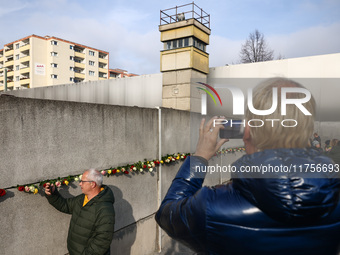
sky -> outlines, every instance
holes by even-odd
[[[174,7],[192,3],[192,1],[176,0],[169,1],[149,0],[40,0],[0,0],[0,21],[1,25],[0,42],[0,49],[6,44],[33,34],[41,36],[53,36],[98,49],[110,52],[110,69],[119,68],[135,74],[151,74],[160,72],[160,52],[163,47],[160,41],[160,10],[164,10]],[[240,63],[239,53],[242,45],[251,33],[258,29],[264,36],[270,49],[274,50],[274,59],[281,55],[284,59],[335,53],[340,53],[340,0],[334,0],[219,0],[196,0],[194,3],[210,15],[210,44],[207,48],[210,61],[209,66],[214,67]]]

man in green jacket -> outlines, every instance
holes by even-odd
[[[97,170],[91,169],[86,171],[85,171],[80,182],[80,186],[83,194],[70,198],[66,199],[61,196],[53,184],[47,183],[45,189],[45,193],[49,203],[55,207],[58,210],[65,213],[72,214],[68,234],[67,243],[67,247],[70,255],[110,255],[110,245],[112,241],[114,231],[115,215],[113,204],[114,202],[114,197],[110,188],[102,184],[103,178],[101,174]]]

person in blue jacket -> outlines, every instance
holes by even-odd
[[[303,105],[312,115],[307,115],[294,105],[287,105],[286,115],[281,115],[281,100],[278,96],[278,107],[272,114],[265,116],[253,114],[248,108],[245,114],[246,124],[249,119],[265,120],[263,127],[252,127],[246,125],[243,138],[246,154],[231,165],[236,171],[232,175],[232,180],[226,184],[212,187],[202,187],[206,172],[197,170],[208,166],[208,161],[228,139],[218,139],[219,129],[224,128],[220,125],[213,125],[215,117],[207,122],[203,119],[200,126],[199,139],[195,153],[184,161],[170,187],[154,218],[170,237],[183,243],[199,254],[259,254],[292,255],[296,254],[317,255],[339,254],[340,240],[340,212],[339,195],[340,189],[339,166],[320,152],[310,148],[309,138],[312,134],[314,129],[315,102],[313,97]],[[303,88],[299,83],[283,78],[269,79],[257,86],[253,94],[253,104],[255,109],[270,109],[272,105],[272,89],[277,87],[279,96],[283,87],[295,88]],[[293,92],[286,95],[291,99],[305,98],[304,93]],[[279,125],[282,120],[294,120],[291,124]],[[273,123],[264,119],[274,119],[279,121]]]

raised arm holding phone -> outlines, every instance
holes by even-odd
[[[199,131],[199,139],[195,154],[184,161],[170,187],[155,217],[158,223],[168,235],[186,245],[199,254],[236,254],[283,255],[306,254],[311,255],[338,254],[340,247],[340,206],[339,202],[340,182],[337,174],[330,170],[334,165],[333,161],[319,152],[310,148],[309,139],[314,129],[315,102],[313,97],[303,105],[312,115],[305,115],[296,105],[287,105],[287,114],[283,116],[280,110],[280,97],[278,107],[270,116],[258,116],[247,109],[243,138],[246,154],[231,165],[237,170],[232,175],[232,180],[226,184],[213,187],[202,187],[206,172],[196,170],[208,165],[209,160],[228,139],[217,139],[222,125],[213,125],[215,118],[208,121],[202,120]],[[267,80],[255,88],[253,101],[255,109],[269,109],[271,105],[272,89],[276,88],[280,92],[282,88],[303,88],[299,83],[283,78],[275,78]],[[275,126],[268,122],[262,127],[249,127],[247,120],[265,118],[281,120],[286,119],[295,119],[299,124],[293,127]],[[329,167],[326,171],[313,175],[309,168],[313,165],[322,165]],[[296,100],[302,97],[301,93],[290,93],[286,96]],[[244,171],[248,169],[263,169],[260,173],[250,174]],[[295,171],[283,171],[295,168]]]

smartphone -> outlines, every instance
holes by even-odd
[[[219,134],[220,138],[225,139],[241,139],[243,138],[244,128],[244,121],[240,120],[226,120],[227,123],[223,123],[224,129],[220,129]]]

